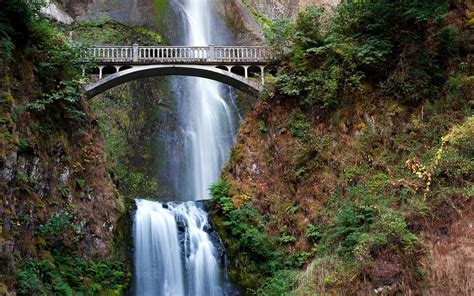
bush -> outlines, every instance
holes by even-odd
[[[234,206],[230,197],[230,187],[229,183],[225,180],[219,180],[219,181],[211,186],[210,191],[212,197],[212,201],[215,207],[223,213],[226,214],[230,212],[230,211],[234,209]]]
[[[257,295],[263,295],[263,296],[267,295],[271,296],[276,295],[292,295],[291,290],[296,283],[298,278],[298,272],[294,270],[288,270],[284,269],[277,272],[273,274],[273,276],[267,279],[262,283],[260,288],[254,293]]]
[[[445,24],[448,8],[446,1],[370,1],[342,1],[331,15],[320,8],[310,7],[301,11],[294,21],[282,19],[275,21],[265,33],[267,43],[282,60],[277,79],[277,86],[281,93],[288,97],[297,99],[301,105],[311,107],[332,108],[340,104],[346,97],[361,90],[363,80],[379,83],[384,94],[398,99],[404,102],[417,102],[424,98],[435,97],[444,84],[448,59],[458,50],[456,44],[457,31]]]
[[[46,239],[50,247],[57,248],[61,248],[65,246],[69,247],[72,244],[76,242],[81,235],[80,228],[79,226],[73,223],[73,218],[71,214],[66,211],[59,211],[51,218],[44,224],[39,226],[38,234]]]
[[[399,245],[408,255],[419,241],[416,236],[410,232],[404,218],[401,213],[388,207],[383,197],[370,195],[362,188],[360,193],[365,192],[365,197],[359,201],[346,201],[340,204],[331,212],[334,219],[330,225],[322,235],[321,241],[324,248],[331,248],[335,245],[335,251],[340,255],[346,258],[367,259],[371,259],[380,250],[390,245]]]
[[[19,295],[98,295],[101,291],[108,290],[112,290],[120,292],[124,289],[123,284],[127,279],[127,274],[124,270],[124,265],[120,262],[113,260],[106,260],[95,262],[81,258],[75,254],[67,255],[53,255],[54,263],[47,260],[33,259],[26,260],[21,268],[16,274],[17,286],[17,291]]]

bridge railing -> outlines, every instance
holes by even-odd
[[[212,45],[206,46],[139,46],[135,44],[132,46],[99,46],[86,49],[86,51],[83,55],[83,59],[93,59],[98,62],[113,62],[136,63],[152,63],[154,62],[163,63],[241,63],[245,62],[250,63],[269,63],[273,58],[269,49],[262,46],[216,46]]]

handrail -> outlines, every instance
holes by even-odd
[[[205,46],[140,46],[136,44],[132,46],[98,46],[86,49],[82,56],[83,59],[92,59],[98,62],[127,62],[146,63],[153,62],[164,63],[168,62],[177,63],[223,63],[227,62],[232,63],[238,62],[257,63],[268,63],[274,59],[269,49],[263,46],[217,46],[213,45]]]

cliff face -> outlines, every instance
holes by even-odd
[[[0,128],[2,135],[0,143],[0,189],[2,193],[0,203],[0,264],[2,268],[0,279],[10,289],[14,288],[16,274],[26,258],[40,258],[44,260],[51,260],[52,246],[58,240],[78,256],[83,258],[98,259],[110,258],[118,254],[113,242],[119,232],[119,220],[124,210],[105,164],[104,139],[94,118],[90,113],[87,101],[81,100],[78,112],[84,112],[85,118],[79,122],[65,118],[63,114],[39,112],[31,112],[28,108],[39,89],[33,86],[37,84],[32,63],[19,63],[10,69],[9,73],[19,73],[15,76],[5,75],[2,80],[9,82],[2,87],[2,121]],[[42,231],[56,222],[63,221],[58,225],[59,229],[52,232]]]
[[[9,104],[3,101],[6,123],[2,124],[3,135],[1,157],[0,188],[3,193],[1,210],[3,221],[0,250],[6,253],[18,253],[23,257],[38,256],[41,252],[41,239],[36,236],[39,225],[63,211],[69,210],[81,228],[82,237],[78,246],[79,253],[86,256],[106,257],[111,254],[110,244],[113,239],[121,209],[116,191],[105,166],[104,140],[96,123],[89,113],[86,100],[81,102],[83,109],[88,115],[84,122],[80,124],[64,121],[55,122],[53,114],[50,122],[49,118],[41,118],[43,114],[33,114],[27,110],[18,115],[18,110],[29,103],[30,92],[4,90],[3,98],[14,98]],[[21,77],[12,82],[18,85],[35,84],[32,80],[34,76],[32,72],[16,69],[22,72]]]
[[[65,42],[66,38],[46,21],[37,17],[37,12],[27,4],[19,4],[15,1],[8,1],[5,8],[6,14],[1,16],[3,28],[8,28],[0,44],[13,44],[0,59],[2,70],[0,74],[0,287],[0,294],[15,291],[20,295],[47,294],[70,294],[74,292],[120,291],[127,286],[127,270],[120,261],[126,261],[122,246],[128,228],[119,227],[126,211],[110,177],[106,162],[104,138],[86,100],[81,95],[79,78],[80,70],[74,62],[78,57],[77,52]],[[117,272],[115,279],[105,281],[99,271],[101,267],[104,272]]]
[[[148,0],[132,1],[134,0],[103,0],[99,1],[89,0],[84,1],[82,0],[68,0],[66,6],[67,11],[77,20],[95,20],[105,18],[109,18],[129,24],[147,27],[154,23],[154,1]]]
[[[310,5],[336,5],[341,1],[337,0],[241,0],[253,9],[257,10],[259,12],[265,17],[269,19],[273,20],[279,17],[293,17],[300,9]]]

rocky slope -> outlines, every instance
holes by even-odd
[[[379,18],[365,18],[366,23],[345,27],[346,21],[356,9],[348,2],[348,9],[341,9],[330,27],[332,31],[317,31],[322,26],[319,10],[309,10],[300,15],[287,36],[284,27],[277,27],[270,43],[282,57],[274,87],[269,85],[260,102],[241,124],[237,142],[222,173],[222,180],[212,188],[214,206],[213,221],[228,250],[230,275],[238,283],[259,295],[409,295],[471,295],[474,288],[469,280],[474,272],[472,257],[474,238],[471,220],[474,208],[472,189],[473,163],[472,68],[466,66],[472,58],[472,48],[469,44],[473,8],[460,3],[443,16],[445,21],[435,24],[429,21],[420,34],[407,24],[411,33],[424,35],[415,44],[405,38],[399,55],[393,54],[383,68],[386,74],[373,75],[367,64],[357,69],[358,55],[353,58],[351,48],[360,54],[372,53],[356,50],[365,43],[356,37],[368,32],[360,28],[377,22],[379,28],[392,28],[392,22],[380,26]],[[448,52],[441,49],[445,45],[451,47],[448,63],[433,63],[425,76],[409,75],[410,80],[404,80],[406,73],[415,73],[403,62],[421,53],[435,59]],[[443,25],[457,32],[443,42],[436,42]],[[384,37],[393,35],[401,42],[399,31],[386,30]],[[417,69],[417,75],[426,71],[411,59],[409,64]],[[420,80],[444,77],[423,86]],[[360,15],[371,15],[363,5]],[[372,11],[383,14],[382,4]],[[404,96],[398,89],[410,89]],[[345,35],[355,29],[355,35]],[[407,54],[408,49],[420,49]],[[356,40],[355,45],[346,40]],[[421,7],[410,7],[415,11]]]

